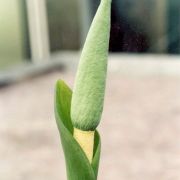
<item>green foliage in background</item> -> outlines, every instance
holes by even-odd
[[[90,164],[84,152],[76,141],[73,137],[73,128],[70,116],[70,111],[72,92],[71,90],[63,81],[59,80],[56,85],[55,100],[55,111],[56,119],[58,127],[60,133],[61,141],[65,155],[66,165],[68,180],[96,180],[97,178],[98,169],[100,156],[100,137],[97,130],[95,134],[94,149],[92,164]]]

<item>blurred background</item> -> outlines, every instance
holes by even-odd
[[[112,5],[110,48],[107,87],[103,117],[99,128],[102,138],[102,155],[99,173],[99,180],[108,180],[112,179],[123,180],[180,180],[180,174],[180,92],[180,0],[113,0]],[[54,117],[53,103],[54,97],[54,86],[57,79],[64,79],[71,88],[74,81],[80,53],[91,22],[99,4],[99,0],[0,0],[0,123],[0,179],[7,180],[51,180],[66,179],[64,158]]]

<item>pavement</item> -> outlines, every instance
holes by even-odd
[[[102,139],[102,150],[98,180],[180,180],[180,76],[150,75],[129,76],[115,71],[108,73],[107,87],[104,110],[101,122],[98,128]],[[65,162],[57,128],[55,123],[53,106],[54,94],[54,86],[57,79],[64,79],[72,88],[75,74],[75,71],[55,71],[44,75],[34,78],[0,89],[0,179],[5,180],[66,180]]]

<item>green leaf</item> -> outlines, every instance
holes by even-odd
[[[68,180],[96,180],[97,178],[99,164],[100,154],[100,137],[97,131],[95,132],[94,149],[94,153],[93,157],[92,164],[90,164],[84,152],[76,141],[73,137],[73,128],[70,116],[70,112],[71,102],[72,92],[70,88],[61,80],[58,80],[56,85],[55,100],[55,112],[56,120],[60,134],[62,146],[63,147],[66,163],[66,168],[67,172]]]

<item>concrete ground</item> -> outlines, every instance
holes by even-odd
[[[99,174],[99,180],[180,180],[180,77],[159,75],[133,76],[123,75],[117,72],[109,72],[108,77],[104,111],[101,123],[99,129],[102,139],[102,150]],[[64,79],[72,88],[75,73],[73,71],[69,72],[59,72],[57,71],[4,88],[0,89],[0,180],[66,180],[65,163],[53,112],[54,84],[58,78]]]

